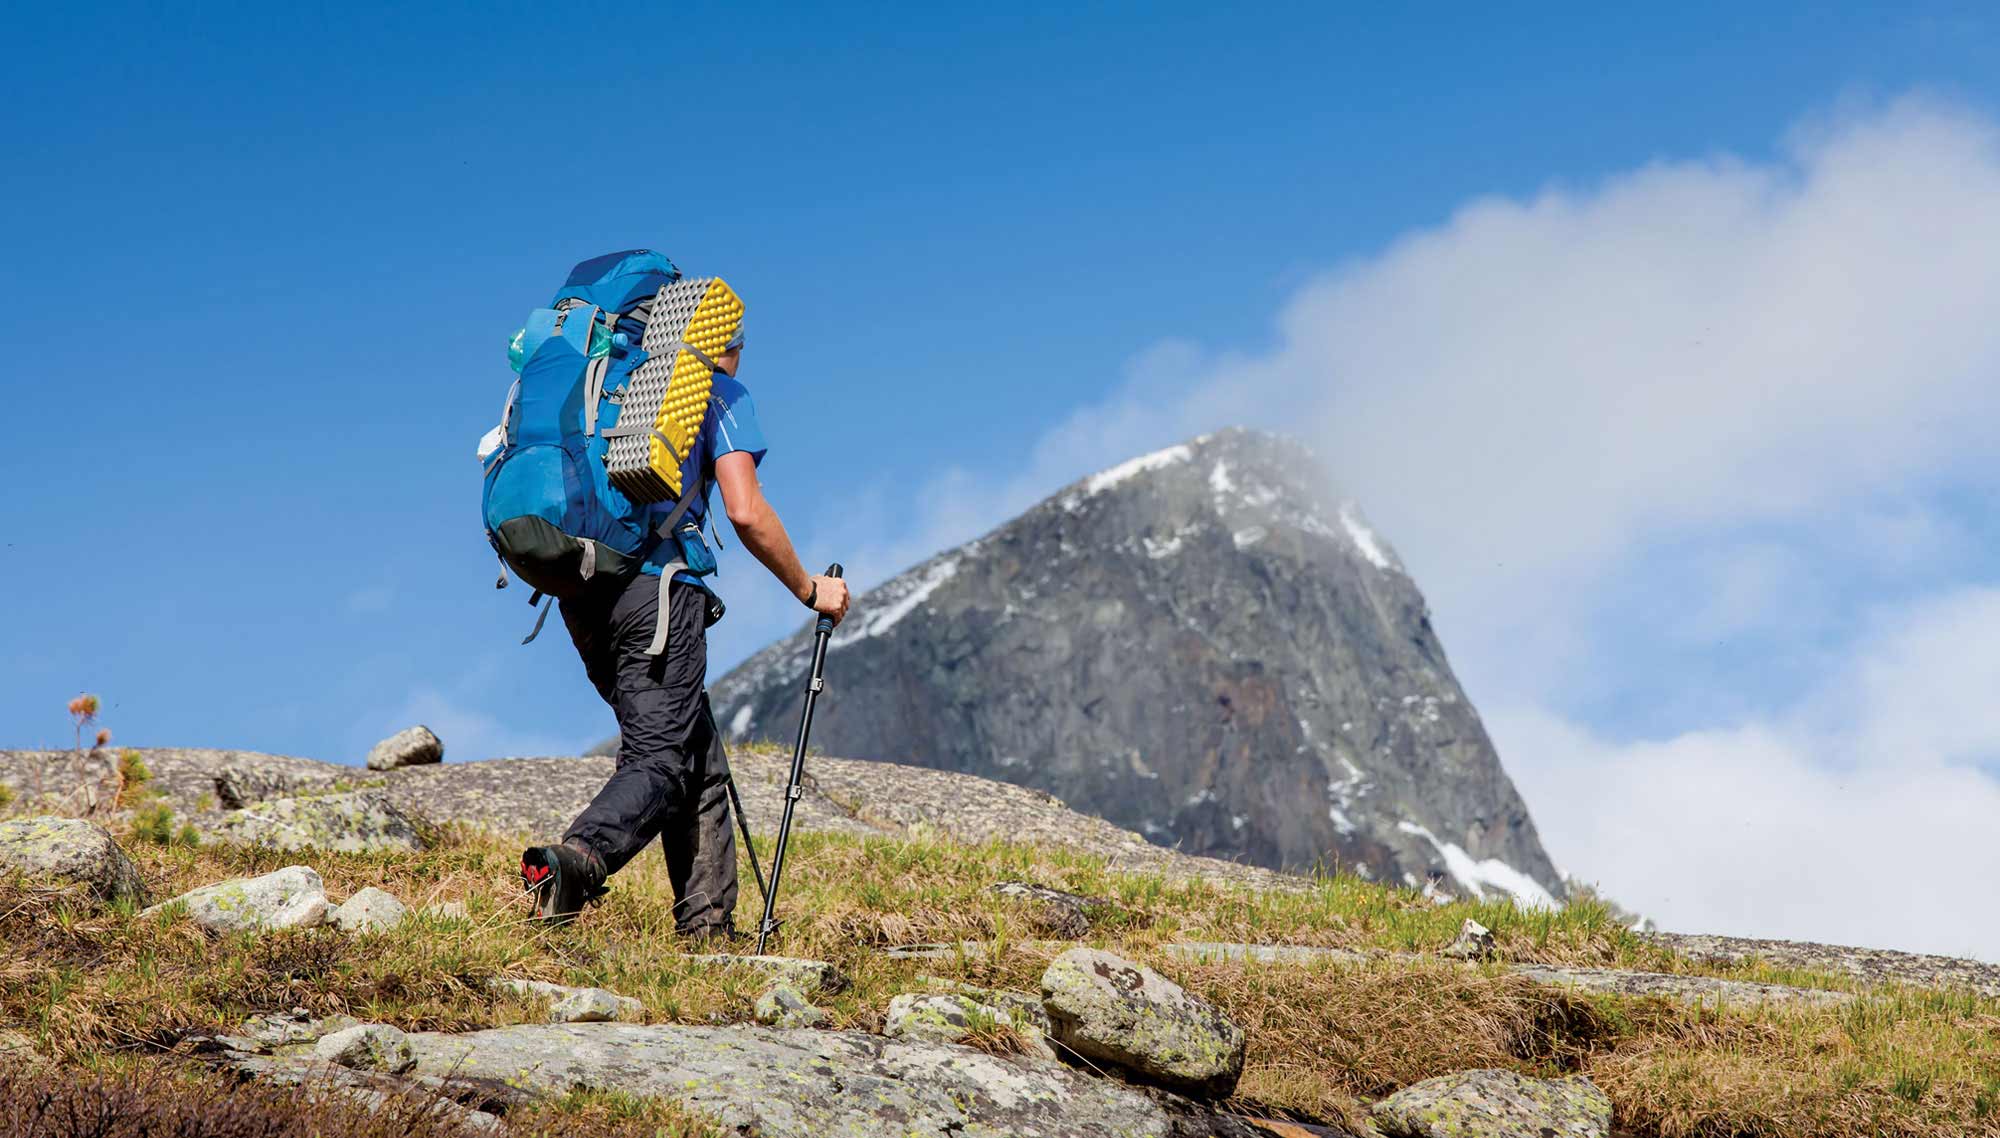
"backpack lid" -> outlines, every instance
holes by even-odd
[[[609,312],[624,313],[634,305],[656,293],[660,287],[680,279],[681,272],[666,256],[649,250],[640,249],[610,253],[581,262],[573,268],[567,280],[551,301],[552,306],[568,298],[578,299]]]

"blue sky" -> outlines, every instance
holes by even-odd
[[[592,27],[525,6],[109,9],[87,21],[46,6],[10,15],[3,282],[16,307],[0,436],[10,486],[0,584],[11,601],[0,646],[0,744],[62,743],[70,695],[96,690],[121,741],[229,746],[356,761],[372,741],[418,718],[440,726],[453,759],[581,747],[611,726],[561,638],[518,648],[530,618],[521,589],[494,593],[471,451],[505,394],[505,339],[578,258],[640,244],[733,282],[750,309],[744,370],[773,446],[764,481],[811,562],[839,559],[875,582],[1085,472],[1223,421],[1292,425],[1286,397],[1314,328],[1342,328],[1363,299],[1508,229],[1575,221],[1566,249],[1617,223],[1673,243],[1676,193],[1755,201],[1773,233],[1870,146],[1927,171],[1946,161],[1914,99],[1974,137],[2000,112],[2000,22],[1978,6],[1685,6],[1655,15],[1550,6],[1525,15],[1278,5],[1231,13],[1206,5],[826,10],[678,4]],[[1990,467],[1972,458],[1891,464],[1860,488],[1830,476],[1773,493],[1631,499],[1563,559],[1513,575],[1453,544],[1502,514],[1564,529],[1561,501],[1468,515],[1379,451],[1314,421],[1307,432],[1410,563],[1559,860],[1609,862],[1608,837],[1567,835],[1549,817],[1576,762],[1614,770],[1633,748],[1806,720],[1879,651],[1899,609],[1994,581],[2000,528]],[[721,584],[734,610],[712,642],[717,674],[801,615],[731,543]],[[1364,361],[1417,358],[1436,347],[1421,326],[1320,376],[1349,405],[1376,406],[1425,380]],[[1576,400],[1524,382],[1520,413],[1552,422]],[[1406,417],[1408,451],[1446,445],[1428,471],[1469,448]],[[1644,902],[1660,868],[1632,864],[1606,883]],[[1552,260],[1505,241],[1530,292]],[[1236,405],[1203,402],[1222,376],[1249,377]],[[1897,453],[1962,455],[1928,441]]]

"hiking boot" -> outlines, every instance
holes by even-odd
[[[736,944],[745,939],[744,935],[737,932],[732,923],[722,923],[699,926],[680,931],[682,935],[699,945],[726,947]]]
[[[527,848],[522,855],[521,870],[524,891],[532,891],[535,896],[535,917],[553,924],[565,923],[574,918],[586,903],[603,894],[603,862],[595,852],[576,844],[566,842],[558,845]]]

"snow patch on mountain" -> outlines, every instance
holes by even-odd
[[[844,626],[829,641],[831,647],[843,647],[888,631],[928,600],[937,589],[956,575],[959,563],[958,557],[948,557],[938,561],[917,575],[897,578],[870,594],[870,606],[862,612],[862,619]]]
[[[1096,495],[1140,474],[1161,469],[1191,459],[1193,452],[1187,444],[1180,444],[1132,459],[1091,476],[1085,482],[1084,491],[1086,495]]]
[[[1559,907],[1553,896],[1540,884],[1499,859],[1492,858],[1476,860],[1457,844],[1440,840],[1426,828],[1409,820],[1398,823],[1398,831],[1423,838],[1429,842],[1446,863],[1446,868],[1460,885],[1471,891],[1475,898],[1484,899],[1489,888],[1511,895],[1518,904],[1527,908],[1554,909]]]
[[[1357,515],[1351,504],[1341,506],[1340,520],[1349,537],[1363,557],[1378,568],[1392,571],[1395,567],[1376,535]]]

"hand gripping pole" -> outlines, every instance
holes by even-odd
[[[834,625],[830,615],[821,614],[816,622],[814,647],[804,705],[786,791],[782,815],[755,952],[760,956],[764,953],[768,937],[777,929],[779,923],[774,916],[778,892],[796,803],[802,794],[803,767],[816,700],[823,687],[823,671],[830,636]],[[828,568],[824,576],[841,578],[843,567],[836,563]]]

